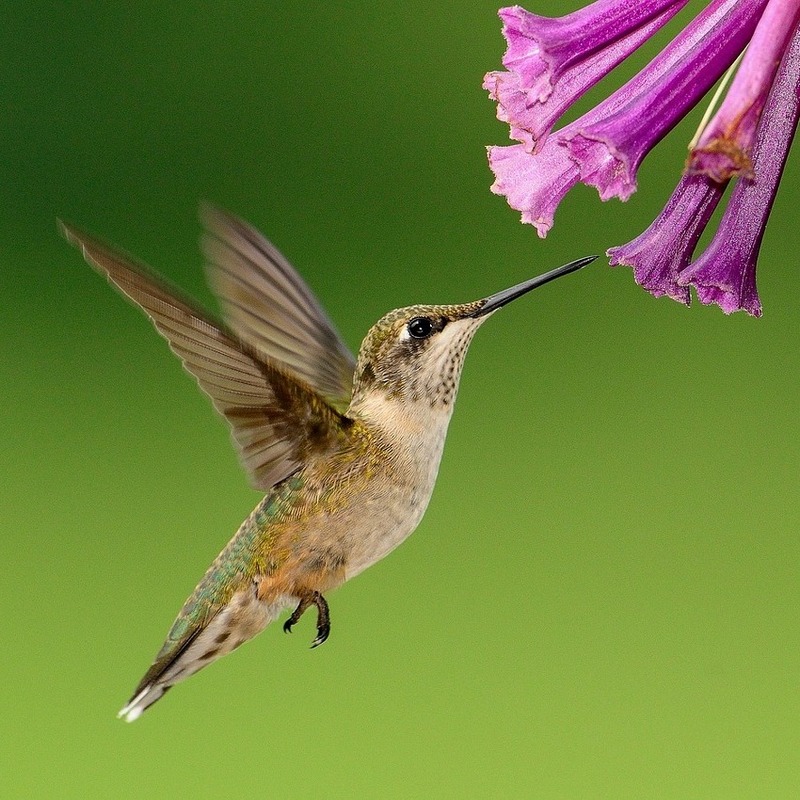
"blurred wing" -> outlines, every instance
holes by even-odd
[[[68,240],[80,249],[89,264],[144,310],[220,413],[229,421],[242,460],[254,487],[266,490],[299,467],[311,452],[324,450],[331,446],[340,430],[341,416],[309,387],[259,357],[251,348],[180,295],[178,291],[140,265],[86,234],[61,224],[62,231]]]
[[[249,224],[221,210],[206,207],[201,216],[207,231],[201,243],[208,263],[209,280],[222,305],[225,320],[239,338],[282,368],[297,376],[321,395],[338,410],[345,412],[351,398],[355,359],[335,329],[319,302],[299,275],[279,251]]]

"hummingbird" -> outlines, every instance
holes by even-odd
[[[288,609],[293,609],[282,627],[288,633],[311,606],[318,614],[313,648],[326,641],[332,624],[325,595],[378,561],[400,545],[418,526],[432,494],[467,349],[478,327],[499,309],[528,292],[593,261],[596,256],[582,258],[477,301],[452,305],[415,305],[388,312],[368,332],[355,359],[309,287],[281,253],[250,224],[218,208],[204,208],[200,215],[205,229],[202,241],[209,283],[221,305],[220,321],[148,268],[88,234],[60,221],[62,235],[80,250],[89,264],[145,313],[230,426],[234,443],[252,485],[266,494],[206,572],[178,614],[154,660],[118,716],[132,722],[176,684],[250,640]]]

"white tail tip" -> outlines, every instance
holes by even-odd
[[[165,688],[157,684],[149,684],[131,699],[132,700],[118,712],[117,717],[122,719],[130,723],[138,719],[145,710],[163,696]]]

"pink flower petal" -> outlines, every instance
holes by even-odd
[[[533,156],[520,145],[487,148],[490,167],[497,178],[490,190],[496,194],[505,195],[510,206],[522,213],[522,222],[534,225],[540,237],[544,238],[552,225],[555,210],[565,195],[578,182],[578,170],[563,148],[548,141],[537,156]]]

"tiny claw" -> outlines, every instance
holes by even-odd
[[[318,632],[310,647],[313,649],[324,643],[328,639],[330,632],[330,625],[320,628],[318,628]]]
[[[294,611],[284,623],[283,626],[284,633],[291,633],[293,627],[299,620],[305,611],[311,604],[312,600],[307,597],[301,599],[298,605]]]

